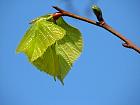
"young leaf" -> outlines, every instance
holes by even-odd
[[[42,55],[46,50],[48,47],[49,46],[53,44],[58,40],[62,39],[63,38],[65,34],[65,30],[52,22],[48,21],[47,22],[47,18],[41,17],[39,18],[34,22],[26,33],[22,40],[21,41],[16,51],[18,52],[22,52],[26,54],[28,57],[30,62],[32,62]]]
[[[66,30],[66,34],[63,38],[63,39],[58,41],[57,53],[58,51],[67,61],[70,65],[79,57],[82,51],[83,43],[82,37],[80,31],[77,29],[71,26],[64,21],[63,18],[59,18],[57,21],[57,24],[61,27]]]
[[[63,81],[65,77],[71,68],[71,67],[74,62],[79,56],[82,50],[83,43],[81,34],[79,30],[71,26],[64,21],[63,18],[59,18],[54,24],[52,17],[49,16],[51,15],[46,15],[48,16],[43,16],[36,19],[31,22],[33,24],[32,25],[28,31],[26,33],[19,45],[17,49],[17,52],[21,52],[25,53],[28,57],[30,62],[34,65],[39,69],[45,72],[54,77],[55,80],[56,78],[56,77],[60,80],[62,84],[64,84]]]
[[[61,55],[57,54],[56,49],[57,46],[56,43],[51,46],[49,46],[45,53],[40,57],[36,60],[31,63],[34,65],[39,69],[47,73],[55,78],[57,77],[61,82],[63,84],[64,84],[63,81],[64,78],[67,73],[70,69],[71,67]]]
[[[55,78],[56,76],[62,83],[63,85],[63,80],[71,68],[71,67],[74,62],[79,56],[82,50],[83,42],[82,43],[82,38],[81,34],[79,30],[69,25],[61,18],[59,18],[56,23],[58,23],[56,24],[66,30],[66,35],[60,40],[56,41],[56,43],[48,47],[48,48],[44,54],[33,62],[32,63],[39,69],[47,73]]]

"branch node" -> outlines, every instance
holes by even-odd
[[[98,25],[102,27],[105,23],[105,21],[100,21],[95,23],[99,24]]]
[[[130,47],[127,43],[123,43],[122,45],[127,48],[131,48]]]
[[[55,22],[59,17],[63,16],[63,13],[59,12],[57,12],[53,14],[53,18]]]

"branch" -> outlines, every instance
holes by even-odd
[[[123,45],[123,47],[135,50],[137,52],[140,54],[140,48],[138,47],[125,37],[121,34],[115,30],[104,21],[101,21],[97,22],[93,20],[91,20],[87,18],[82,17],[74,14],[67,11],[63,10],[56,6],[54,6],[52,7],[58,11],[59,12],[57,12],[53,14],[53,17],[56,21],[59,17],[64,16],[66,16],[74,18],[80,20],[84,21],[97,26],[101,27],[110,32],[114,35],[120,39],[125,43],[121,44]]]

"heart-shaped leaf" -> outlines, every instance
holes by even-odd
[[[19,52],[24,52],[28,57],[30,62],[32,62],[42,55],[46,50],[48,47],[49,46],[53,44],[58,40],[62,39],[64,37],[65,33],[66,33],[64,29],[59,26],[55,24],[54,23],[54,22],[47,21],[46,18],[42,17],[41,17],[34,22],[26,33],[22,40],[21,41],[16,51]]]
[[[32,25],[26,33],[25,35],[21,41],[17,49],[17,52],[21,52],[25,53],[28,57],[30,62],[34,65],[40,70],[45,72],[50,75],[54,77],[55,80],[56,76],[61,82],[63,84],[64,84],[63,81],[65,77],[71,68],[74,62],[79,56],[81,54],[82,50],[83,43],[81,34],[79,30],[71,26],[64,21],[63,18],[60,18],[55,22],[52,21],[52,17],[47,17],[51,15],[46,15],[48,16],[43,16],[36,19],[31,22],[33,23]]]
[[[56,43],[49,47],[43,55],[33,62],[34,65],[39,69],[43,71],[48,73],[48,74],[58,78],[62,83],[63,85],[63,80],[65,76],[66,76],[75,60],[78,58],[82,50],[83,42],[82,43],[82,38],[81,34],[79,30],[69,25],[61,18],[59,18],[56,23],[58,23],[56,24],[66,30],[66,35],[60,40],[56,41]]]

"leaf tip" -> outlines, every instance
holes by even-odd
[[[60,80],[61,83],[64,87],[64,84],[63,80]]]

